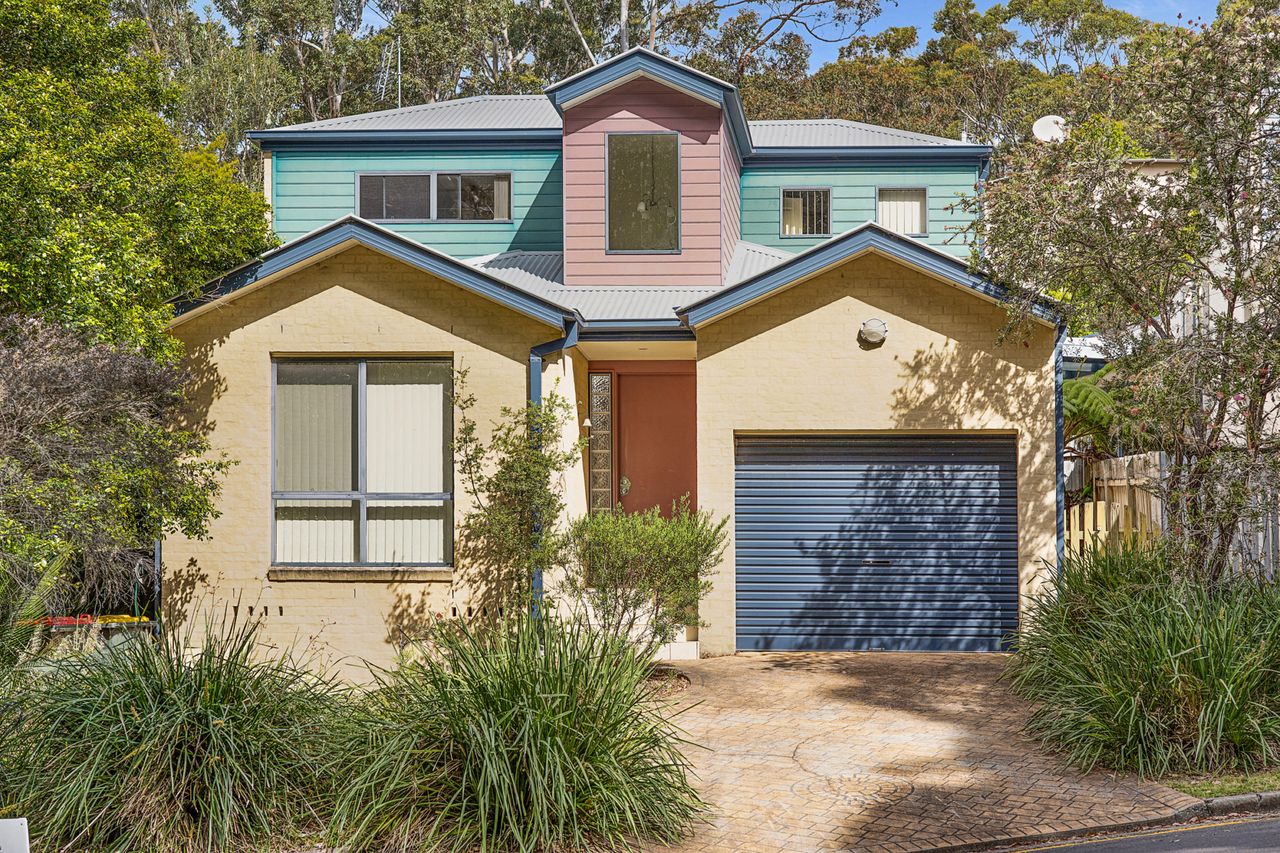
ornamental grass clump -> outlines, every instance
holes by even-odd
[[[687,779],[689,764],[680,749],[684,742],[662,703],[652,694],[650,662],[629,645],[585,627],[546,616],[537,620],[527,616],[485,628],[451,624],[439,626],[424,657],[385,675],[345,723],[339,775],[344,781],[337,801],[331,841],[356,851],[458,849],[505,850],[580,849],[625,846],[642,839],[669,842],[679,838],[705,807]]]
[[[1068,558],[1052,590],[1033,603],[1009,671],[1015,691],[1036,703],[1029,729],[1080,767],[1105,766],[1155,777],[1175,772],[1207,773],[1227,769],[1250,770],[1280,761],[1280,586],[1251,576],[1234,575],[1212,584],[1186,576],[1163,547],[1126,544]]]
[[[316,769],[324,762],[326,738],[340,709],[341,691],[291,659],[266,653],[255,641],[255,627],[241,625],[222,633],[212,629],[196,648],[187,648],[183,636],[141,637],[54,662],[24,686],[21,716],[3,745],[6,761],[4,813],[26,816],[40,849],[165,852],[260,850],[322,830],[326,816],[315,811],[328,792]]]

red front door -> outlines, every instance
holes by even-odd
[[[657,506],[668,515],[673,502],[687,494],[696,502],[696,384],[692,362],[635,362],[615,363],[617,444],[617,494],[625,511],[638,511]]]

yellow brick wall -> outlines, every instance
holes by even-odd
[[[239,618],[263,619],[263,637],[273,644],[311,647],[322,665],[334,665],[346,677],[362,678],[364,659],[383,666],[393,662],[398,633],[412,633],[425,617],[469,600],[465,584],[451,582],[449,573],[435,573],[436,580],[404,582],[330,582],[268,580],[271,556],[271,360],[273,356],[336,355],[451,356],[456,366],[469,369],[469,390],[478,400],[472,415],[483,429],[498,417],[501,406],[520,407],[526,399],[529,347],[559,336],[555,329],[364,248],[357,246],[176,326],[174,332],[186,343],[195,381],[193,419],[209,430],[213,447],[237,463],[227,475],[218,505],[222,511],[205,542],[173,537],[164,542],[166,612],[172,629],[184,622],[199,633],[208,613],[216,620],[237,606]],[[545,386],[568,374],[563,390],[573,395],[571,366],[555,359],[547,366]],[[461,519],[469,504],[460,478],[455,475],[456,519]]]
[[[1056,552],[1054,330],[1037,326],[1028,339],[995,344],[1006,315],[1002,308],[876,255],[866,255],[698,330],[698,503],[720,515],[732,515],[734,504],[734,435],[756,432],[922,433],[954,431],[1018,436],[1019,558],[1024,600],[1043,581],[1043,560],[1053,561]],[[703,608],[702,651],[720,655],[734,651],[734,559],[731,544]],[[877,349],[863,349],[855,338],[862,321],[879,317],[890,326],[886,342]]]

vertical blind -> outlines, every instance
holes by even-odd
[[[782,191],[782,232],[784,236],[825,236],[830,234],[830,191],[826,189],[797,189]]]
[[[878,191],[877,222],[883,226],[898,233],[909,235],[922,235],[927,233],[926,202],[926,191],[922,189],[882,189]]]
[[[276,363],[275,412],[275,561],[312,564],[374,563],[447,563],[452,549],[452,515],[451,408],[447,402],[452,365],[442,361],[284,362]]]

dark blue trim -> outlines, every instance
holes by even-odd
[[[1055,385],[1055,487],[1056,509],[1056,548],[1057,570],[1060,576],[1065,558],[1066,507],[1065,484],[1065,419],[1063,395],[1064,369],[1063,347],[1068,332],[1066,323],[1060,323],[1057,330],[1054,353]]]
[[[738,92],[733,85],[702,74],[669,58],[642,48],[633,48],[578,75],[550,86],[544,90],[557,109],[562,112],[566,103],[577,100],[596,90],[638,73],[720,105],[740,160],[745,159],[753,150],[749,131]]]
[[[744,168],[825,165],[853,162],[875,162],[881,165],[910,165],[926,161],[930,163],[973,164],[979,166],[990,157],[991,149],[986,146],[956,145],[914,145],[822,148],[816,147],[757,148],[743,162]]]
[[[175,314],[181,315],[212,301],[226,296],[250,284],[278,273],[348,242],[353,241],[553,326],[562,326],[571,316],[562,308],[411,240],[349,216],[287,244],[213,282],[198,298],[176,303]]]
[[[393,130],[313,130],[283,128],[251,131],[245,136],[259,143],[264,150],[288,149],[293,150],[308,150],[313,147],[328,146],[323,150],[343,150],[345,146],[361,149],[392,145],[411,145],[415,148],[464,144],[471,146],[500,148],[518,144],[524,146],[561,147],[562,130],[558,128],[514,129]]]
[[[532,405],[542,405],[542,369],[545,358],[550,355],[575,346],[579,339],[579,323],[575,320],[570,320],[565,336],[531,347],[529,358],[529,400]],[[533,617],[538,618],[544,594],[544,580],[541,567],[534,567],[531,580],[532,594],[531,608]],[[540,526],[535,521],[535,532],[540,533]]]
[[[929,248],[915,240],[893,233],[874,223],[867,223],[858,228],[820,244],[743,282],[720,291],[681,309],[676,313],[693,327],[738,308],[866,250],[873,249],[997,301],[1005,301],[1009,294],[1004,288],[970,271],[966,262]],[[1056,317],[1047,306],[1034,306],[1031,312],[1042,319],[1055,321]]]
[[[694,341],[695,337],[693,330],[686,327],[673,327],[671,322],[662,320],[632,321],[626,326],[614,326],[608,323],[602,328],[593,323],[588,323],[580,335],[582,341]]]
[[[540,404],[542,397],[542,382],[541,367],[546,357],[577,345],[580,335],[580,324],[575,320],[570,319],[568,323],[566,335],[560,338],[532,347],[530,351],[529,364],[529,401],[534,404]]]

